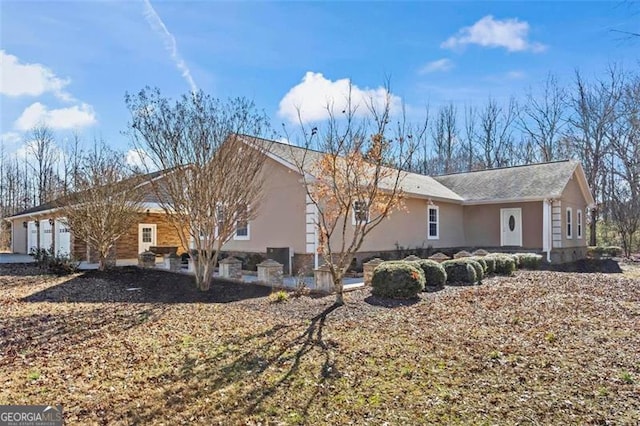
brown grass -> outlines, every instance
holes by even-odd
[[[348,294],[348,306],[332,308],[332,298],[293,298],[282,303],[271,303],[263,291],[229,284],[212,289],[227,296],[198,295],[183,279],[166,273],[161,283],[157,273],[139,271],[60,278],[37,275],[31,268],[0,268],[0,404],[63,404],[66,424],[377,424],[605,424],[638,424],[640,409],[640,281],[617,274],[590,274],[551,272],[519,272],[513,278],[490,278],[480,287],[452,288],[425,294],[417,303],[391,303],[371,297],[367,289]],[[157,293],[172,292],[181,297],[160,298]]]

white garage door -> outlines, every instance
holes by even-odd
[[[38,248],[38,229],[35,221],[29,221],[27,229],[27,253],[30,254]]]
[[[53,230],[51,225],[48,220],[41,220],[39,228],[40,228],[40,248],[42,249],[51,250],[53,241],[52,234]]]
[[[60,220],[55,220],[55,251],[57,255],[64,256],[68,256],[71,252],[71,244],[70,231],[67,225]]]

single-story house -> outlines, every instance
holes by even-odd
[[[405,195],[404,208],[396,211],[369,234],[356,257],[360,260],[386,252],[392,252],[398,248],[469,249],[480,248],[497,251],[526,251],[543,253],[550,262],[557,263],[583,258],[586,254],[586,220],[589,211],[595,204],[580,163],[576,161],[553,162],[431,177],[407,172],[401,183]],[[314,222],[314,206],[308,202],[297,165],[304,154],[309,161],[323,153],[276,142],[269,142],[269,149],[266,153],[264,196],[256,217],[236,233],[224,247],[225,251],[236,253],[260,253],[285,263],[285,271],[296,273],[301,269],[317,265],[317,237]],[[9,218],[12,226],[12,250],[17,253],[28,253],[35,248],[52,248],[57,252],[68,253],[84,261],[95,261],[84,242],[74,240],[72,231],[66,228],[57,216],[55,204],[47,204],[24,211]],[[173,245],[183,250],[175,232],[165,220],[157,202],[149,198],[136,226],[115,245],[116,264],[136,264],[138,254],[153,246]]]

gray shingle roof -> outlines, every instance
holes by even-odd
[[[425,197],[456,201],[463,201],[461,197],[453,191],[429,176],[406,172],[402,179],[400,187],[405,193]],[[251,138],[252,141],[265,144],[265,148],[269,150],[271,154],[276,156],[297,168],[301,164],[312,164],[319,160],[324,153],[317,151],[283,143],[261,139]],[[387,183],[383,180],[380,187],[392,188],[393,184],[392,179],[387,179]]]
[[[579,163],[575,161],[561,161],[555,162],[505,168],[438,176],[433,178],[464,198],[465,201],[477,201],[555,198],[560,197],[564,189]]]

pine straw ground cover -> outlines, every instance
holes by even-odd
[[[63,404],[67,424],[400,424],[636,424],[640,418],[640,280],[614,274],[517,271],[515,277],[486,279],[482,286],[450,288],[426,294],[416,303],[390,303],[371,297],[368,289],[347,294],[348,307],[331,308],[333,297],[300,297],[278,304],[270,303],[263,287],[219,283],[207,294],[197,293],[188,277],[131,269],[108,274],[92,273],[63,278],[39,275],[29,267],[0,268],[0,404]]]

